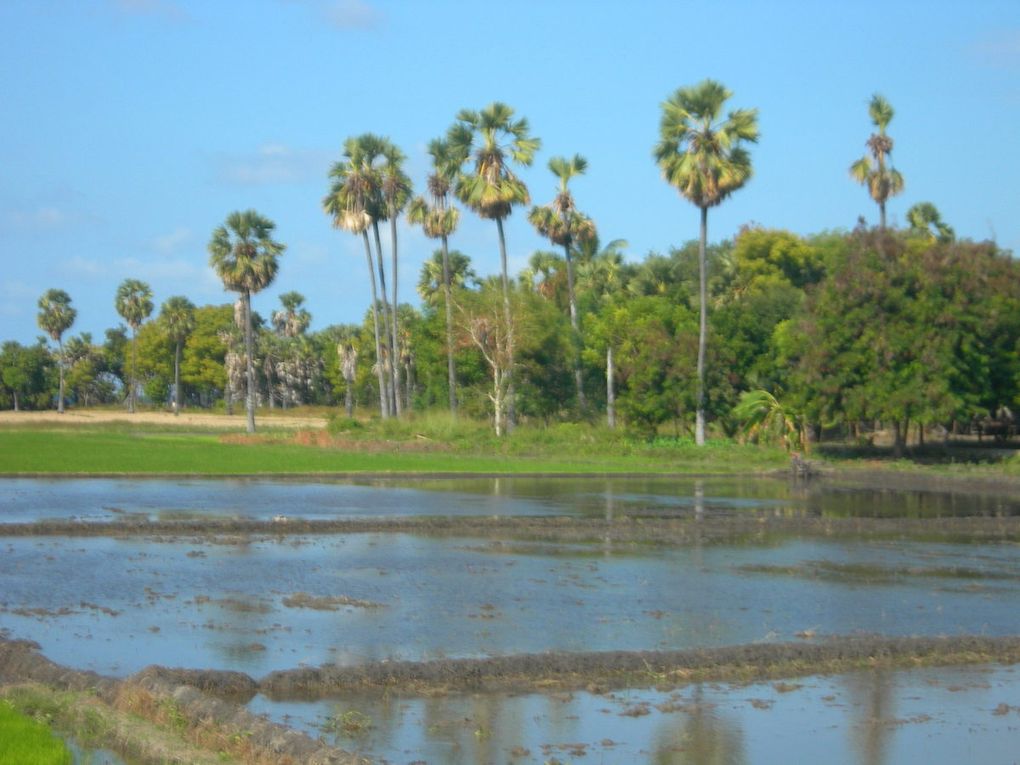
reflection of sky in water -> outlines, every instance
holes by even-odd
[[[323,735],[341,747],[391,761],[544,763],[555,758],[563,762],[630,763],[807,763],[888,765],[907,762],[947,765],[969,762],[1012,762],[1016,756],[1018,710],[1014,706],[1003,715],[1000,703],[1015,704],[1020,690],[1020,670],[1012,667],[968,667],[889,672],[862,672],[842,676],[801,678],[773,684],[688,686],[671,693],[636,688],[597,695],[582,692],[546,695],[456,694],[434,698],[348,698],[341,702],[272,702],[256,696],[249,708],[316,735]],[[353,710],[372,722],[366,734],[353,736],[323,733],[322,725]]]
[[[131,517],[172,520],[184,517],[238,517],[266,519],[279,515],[318,519],[412,516],[487,516],[578,515],[599,517],[625,515],[729,515],[752,512],[774,514],[857,516],[903,516],[1020,515],[1020,500],[971,494],[878,491],[846,488],[821,482],[795,483],[785,479],[717,478],[708,479],[502,478],[464,479],[376,480],[306,482],[256,479],[0,479],[0,523],[71,518],[99,522]]]
[[[547,651],[667,649],[792,640],[803,630],[819,634],[1016,634],[1016,600],[1020,591],[1020,546],[974,544],[957,546],[916,542],[876,543],[794,540],[779,544],[655,549],[494,543],[475,539],[433,539],[400,534],[363,534],[208,543],[194,538],[166,541],[96,538],[0,538],[0,626],[16,637],[37,640],[52,660],[106,673],[127,674],[148,664],[237,669],[259,676],[272,670],[312,664],[513,654]],[[286,607],[283,598],[300,591],[317,596],[342,596],[382,604],[383,608],[340,607],[336,612]],[[839,566],[868,573],[873,568],[904,572],[878,583],[843,573]],[[817,576],[818,562],[837,567],[835,576]],[[945,565],[967,570],[967,576],[944,575]]]

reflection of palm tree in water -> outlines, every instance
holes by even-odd
[[[869,672],[860,672],[846,676],[846,687],[854,711],[855,723],[850,727],[851,743],[860,755],[859,762],[863,765],[882,765],[890,761],[887,752],[894,727],[888,723],[895,715],[893,700],[894,685],[891,673],[880,670]]]
[[[654,756],[653,762],[659,765],[738,765],[748,762],[743,739],[743,732],[735,720],[724,717],[718,713],[713,704],[705,703],[702,684],[693,686],[693,696],[688,711],[681,713],[684,717],[678,726],[676,716],[663,715],[664,723],[656,733],[653,746]]]

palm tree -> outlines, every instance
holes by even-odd
[[[445,299],[449,406],[451,412],[455,413],[457,408],[451,289],[451,255],[448,245],[448,238],[455,230],[459,221],[459,211],[449,203],[449,194],[458,172],[466,157],[457,151],[451,142],[443,139],[433,139],[427,147],[432,159],[433,168],[426,183],[430,198],[428,202],[423,196],[416,197],[411,201],[408,211],[408,219],[412,224],[421,225],[427,237],[441,240],[441,283]],[[426,262],[422,272],[423,279],[427,266],[435,260]],[[421,280],[417,291],[424,297]]]
[[[181,391],[180,368],[183,345],[194,330],[196,325],[195,314],[195,306],[184,296],[175,296],[166,300],[161,307],[160,320],[166,334],[175,343],[174,372],[174,415],[178,417],[181,407]]]
[[[954,229],[942,220],[941,215],[935,205],[929,202],[922,202],[914,205],[908,210],[906,216],[911,231],[924,237],[929,241],[937,241],[941,243],[953,242],[955,235]]]
[[[303,306],[305,298],[300,292],[291,291],[279,295],[282,308],[272,314],[271,321],[276,332],[281,336],[293,339],[304,333],[310,324],[311,320],[311,315]]]
[[[255,393],[254,348],[251,303],[251,295],[268,287],[275,278],[279,267],[278,259],[285,249],[284,245],[271,238],[276,224],[253,209],[229,213],[224,225],[216,228],[209,243],[210,263],[224,284],[225,289],[238,292],[242,301],[245,329],[247,433],[255,433]]]
[[[802,449],[806,452],[810,447],[803,418],[800,414],[783,404],[771,393],[763,389],[742,392],[739,402],[732,411],[734,418],[740,422],[747,438],[754,441],[766,441],[778,435],[788,453],[795,448]]]
[[[58,362],[59,378],[58,413],[64,413],[64,393],[65,389],[64,368],[64,357],[62,336],[74,323],[78,311],[71,306],[71,299],[67,292],[57,289],[49,289],[38,301],[39,312],[37,316],[38,326],[42,329],[58,344],[59,352]]]
[[[379,396],[381,417],[385,419],[390,415],[389,399],[378,312],[379,303],[371,247],[368,236],[368,228],[373,222],[373,216],[378,213],[377,180],[372,164],[376,155],[376,147],[362,138],[348,138],[344,144],[344,159],[334,164],[329,174],[333,181],[329,192],[322,202],[324,211],[331,216],[334,227],[361,236],[363,240],[371,287],[371,300],[376,358],[376,370],[379,388]]]
[[[452,290],[477,285],[479,280],[471,265],[470,257],[453,248],[446,253],[446,268],[444,273],[444,254],[442,250],[434,251],[432,257],[424,262],[420,271],[416,291],[424,302],[431,307],[437,306],[447,299],[445,285],[448,280],[452,296]]]
[[[654,155],[665,180],[677,189],[682,196],[700,209],[699,272],[700,325],[697,368],[696,443],[703,446],[705,439],[705,361],[707,326],[707,299],[706,254],[708,209],[719,204],[751,178],[752,170],[749,154],[741,144],[745,142],[758,142],[757,109],[742,109],[729,112],[725,119],[721,119],[723,106],[733,93],[714,80],[705,80],[697,85],[680,89],[662,105],[663,113],[660,125],[660,140],[655,147]]]
[[[897,195],[903,191],[904,183],[902,175],[892,166],[886,166],[894,145],[893,139],[886,134],[886,129],[894,115],[894,110],[886,99],[878,94],[874,94],[869,105],[869,115],[878,132],[871,135],[866,143],[871,155],[866,155],[852,164],[849,171],[852,178],[868,188],[870,196],[879,205],[880,215],[880,228],[886,229],[886,202],[889,197]]]
[[[455,189],[456,196],[482,218],[496,220],[500,251],[502,288],[508,352],[506,378],[507,398],[507,430],[512,429],[515,417],[513,376],[514,372],[514,343],[506,248],[503,220],[510,215],[514,206],[530,204],[530,199],[526,185],[512,172],[511,165],[530,166],[541,144],[540,139],[530,136],[527,118],[514,119],[514,109],[502,103],[494,102],[479,112],[463,109],[457,116],[458,123],[449,130],[448,139],[456,151],[474,164],[470,171],[458,173]]]
[[[380,171],[380,190],[385,210],[385,217],[389,220],[390,228],[392,281],[391,328],[391,349],[394,362],[391,366],[395,411],[396,415],[400,416],[402,408],[399,369],[400,365],[395,362],[400,356],[398,316],[398,263],[397,220],[411,198],[412,188],[410,179],[403,170],[403,163],[407,159],[400,149],[387,139],[383,139],[381,152],[383,161]]]
[[[580,360],[580,350],[582,342],[576,302],[574,269],[572,257],[572,247],[596,236],[596,228],[592,219],[578,211],[568,186],[570,179],[585,172],[587,167],[586,158],[576,154],[572,159],[553,157],[548,164],[550,170],[559,180],[558,193],[551,204],[533,207],[529,214],[529,220],[539,233],[555,244],[563,245],[566,262],[569,311],[575,349],[573,365],[578,404],[582,412],[586,409]]]
[[[137,391],[136,362],[137,330],[153,311],[152,291],[148,284],[136,279],[126,279],[118,287],[115,298],[115,306],[118,313],[128,323],[132,331],[131,360],[131,367],[129,375],[129,384],[128,402],[130,414],[135,412]]]

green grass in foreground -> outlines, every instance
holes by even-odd
[[[684,441],[637,442],[613,431],[580,425],[545,428],[519,428],[509,439],[497,439],[473,424],[436,426],[420,421],[397,426],[393,424],[359,426],[356,433],[333,429],[333,442],[325,446],[299,445],[290,435],[276,432],[260,436],[258,442],[230,442],[211,432],[172,432],[97,426],[8,428],[0,429],[0,473],[141,474],[199,474],[402,473],[744,473],[772,469],[789,464],[783,451],[718,441],[700,448]]]
[[[69,765],[72,761],[71,753],[62,741],[54,736],[49,727],[26,716],[15,710],[12,704],[0,699],[0,763],[9,763],[21,765]]]

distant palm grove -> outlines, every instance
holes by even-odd
[[[598,167],[566,151],[548,161],[548,183],[532,193],[518,175],[542,147],[526,120],[502,103],[458,113],[446,133],[427,144],[432,169],[419,188],[404,172],[405,154],[387,138],[369,133],[349,137],[324,183],[323,212],[341,236],[355,237],[364,252],[364,322],[312,330],[300,291],[285,292],[276,306],[259,305],[259,294],[286,268],[285,245],[274,240],[275,223],[255,210],[224,211],[224,223],[209,235],[210,264],[237,302],[196,307],[184,296],[169,297],[156,311],[150,285],[128,277],[111,298],[126,325],[108,329],[105,338],[71,334],[76,315],[69,293],[51,288],[38,301],[39,343],[5,342],[0,353],[0,407],[30,409],[120,403],[133,412],[139,399],[159,407],[243,409],[253,433],[257,407],[330,406],[349,416],[405,417],[418,410],[447,409],[461,417],[486,418],[500,435],[522,422],[597,421],[648,436],[667,434],[696,440],[744,433],[781,439],[792,449],[824,433],[863,439],[878,425],[890,430],[897,447],[931,433],[1012,419],[1011,408],[1020,403],[1020,264],[992,242],[959,241],[932,202],[918,201],[906,212],[907,229],[887,226],[886,204],[909,187],[893,164],[892,105],[876,94],[868,107],[873,133],[862,132],[863,154],[847,146],[847,174],[820,184],[859,183],[876,205],[877,226],[836,220],[834,229],[806,236],[750,224],[728,241],[709,242],[710,212],[753,179],[752,148],[759,140],[757,109],[726,109],[732,95],[722,84],[710,80],[678,90],[663,103],[659,140],[648,152],[678,196],[677,228],[700,231],[697,240],[628,260],[626,240],[606,241],[569,186],[572,179]],[[401,216],[420,227],[436,248],[415,278],[422,308],[398,303]],[[496,229],[501,269],[491,276],[475,273],[470,254],[457,249],[457,225],[463,215],[478,215]],[[549,243],[520,273],[509,273],[504,222],[517,208]]]

